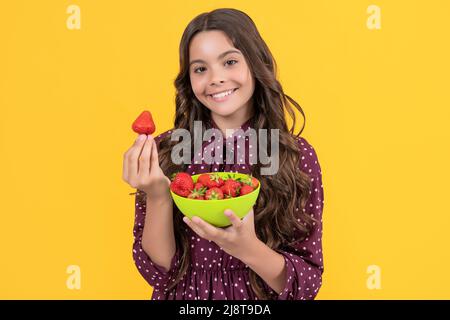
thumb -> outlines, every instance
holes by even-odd
[[[245,221],[249,221],[250,223],[254,223],[254,211],[253,207],[252,207],[249,212],[248,212],[246,216],[244,216],[243,220]]]

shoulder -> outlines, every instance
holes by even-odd
[[[306,173],[311,176],[317,176],[322,175],[321,168],[316,150],[308,140],[303,137],[295,137],[296,142],[297,142],[300,154],[300,161],[299,165],[300,170]]]
[[[154,137],[154,139],[159,150],[159,145],[161,141],[162,140],[166,138],[168,136],[170,136],[173,131],[173,129],[172,129],[165,131],[162,133]]]
[[[162,133],[154,137],[154,138],[157,143],[172,133],[173,129],[172,129],[165,131]]]

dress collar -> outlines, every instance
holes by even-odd
[[[251,116],[249,119],[242,124],[241,125],[240,127],[235,130],[237,130],[242,129],[245,133],[250,126],[252,122],[253,118]],[[210,128],[220,129],[212,118],[212,116],[209,121],[209,124]],[[225,140],[226,140],[225,136],[224,139]]]
[[[203,159],[201,164],[206,172],[213,172],[217,171],[224,172],[240,172],[250,174],[251,166],[249,163],[249,148],[251,148],[248,137],[245,138],[245,154],[241,155],[238,149],[241,145],[237,142],[241,136],[235,132],[240,129],[245,133],[252,125],[254,118],[252,117],[241,124],[239,128],[236,128],[234,134],[227,140],[224,136],[222,140],[222,145],[220,145],[218,140],[214,138],[203,142],[203,150],[212,150],[212,156],[214,157],[218,152],[223,162],[222,164],[214,163],[208,166],[206,164]],[[211,117],[207,123],[207,128],[220,129]],[[231,153],[231,157],[234,161],[228,164],[225,160],[229,158],[227,152]],[[234,148],[230,148],[230,144],[234,144]],[[238,161],[238,156],[243,157]]]

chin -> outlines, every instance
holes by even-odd
[[[210,110],[218,115],[220,115],[222,117],[226,117],[230,116],[237,111],[235,110],[230,111],[228,110],[221,110],[218,108],[211,108]]]

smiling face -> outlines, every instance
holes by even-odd
[[[194,36],[190,43],[189,52],[190,61],[189,72],[192,89],[198,100],[212,112],[212,116],[216,118],[240,118],[243,122],[252,112],[252,97],[254,90],[254,79],[243,55],[240,50],[236,49],[229,38],[224,32],[216,30],[200,32]],[[213,96],[211,94],[225,92],[226,96]]]

